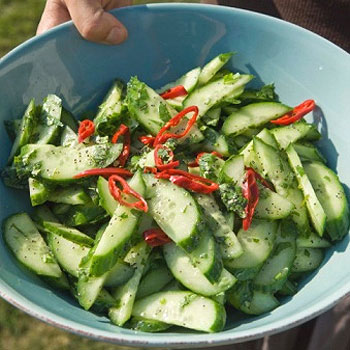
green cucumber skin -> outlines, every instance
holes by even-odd
[[[102,103],[98,108],[98,112],[94,120],[95,127],[96,131],[99,135],[111,135],[115,132],[119,125],[122,114],[123,109],[121,100],[123,95],[124,85],[123,81],[116,80],[112,85],[110,89],[107,93]]]
[[[118,203],[111,194],[109,190],[108,183],[108,181],[104,178],[100,176],[98,179],[97,183],[97,187],[99,196],[100,205],[107,211],[110,216],[114,216],[113,215],[115,211],[118,206]]]
[[[309,179],[305,172],[299,157],[294,149],[291,143],[286,150],[287,155],[289,163],[294,172],[296,178],[301,189],[303,193],[307,209],[313,226],[318,234],[322,237],[326,226],[326,222],[327,218],[319,200],[318,199]]]
[[[211,108],[221,102],[229,96],[233,98],[237,96],[243,92],[243,87],[254,77],[250,75],[241,75],[231,82],[226,82],[226,76],[215,81],[210,82],[193,91],[184,101],[184,107],[190,107],[188,106],[196,105],[199,109],[198,120]],[[232,73],[227,76],[231,77]]]
[[[127,324],[127,327],[136,331],[155,333],[156,332],[161,332],[166,330],[173,326],[163,322],[152,320],[144,319],[140,317],[132,317]]]
[[[33,207],[43,204],[49,199],[50,193],[50,188],[47,186],[42,182],[38,180],[33,178],[29,178],[28,183],[29,181],[29,187],[30,197],[31,203]]]
[[[38,275],[53,281],[57,281],[59,286],[59,282],[62,278],[63,274],[52,253],[29,216],[27,213],[19,213],[10,216],[3,221],[3,236],[6,244],[17,260],[28,269]],[[30,257],[37,260],[35,262],[30,261]],[[20,240],[23,240],[22,245],[18,245]],[[28,251],[24,255],[23,253],[24,249]],[[13,238],[17,235],[16,239]]]
[[[217,282],[211,283],[199,269],[192,263],[190,257],[181,248],[177,247],[173,242],[164,246],[163,249],[165,260],[171,272],[176,279],[190,290],[196,293],[206,296],[212,296],[225,291],[232,287],[236,281],[236,278],[223,269]],[[192,273],[192,277],[190,280],[186,277],[188,273]]]
[[[61,117],[61,122],[66,126],[70,128],[74,133],[78,133],[78,131],[79,125],[77,120],[73,115],[72,113],[67,110],[63,107],[62,106]]]
[[[305,171],[308,176],[317,196],[327,215],[326,230],[332,240],[340,240],[348,233],[350,224],[349,205],[346,195],[337,175],[330,169],[322,163],[313,161],[314,162],[307,162],[303,163]],[[340,208],[335,214],[334,209],[334,205],[329,204],[334,202],[340,204]]]
[[[293,220],[298,226],[301,232],[310,232],[310,226],[306,208],[304,204],[304,198],[303,194],[299,188],[292,170],[287,161],[280,152],[273,147],[267,144],[256,136],[253,140],[253,147],[260,165],[264,170],[269,179],[273,184],[278,194],[287,199],[294,204],[295,208],[291,213]]]
[[[201,71],[198,80],[198,85],[203,85],[209,82],[222,67],[230,60],[234,53],[232,52],[228,52],[226,53],[222,53],[215,57],[204,66]]]
[[[19,155],[15,157],[14,164],[18,174],[24,174],[55,184],[65,184],[78,181],[73,177],[83,171],[93,168],[103,168],[108,166],[118,158],[122,150],[122,143],[112,144],[107,144],[99,144],[82,148],[76,149],[72,147],[65,147],[46,144],[28,144],[22,147]],[[61,170],[56,169],[59,165]]]
[[[132,238],[137,231],[142,212],[119,204],[100,240],[96,243],[96,249],[91,259],[90,274],[94,276],[100,276],[113,267],[119,257],[126,253],[129,250],[132,243]],[[130,187],[144,197],[146,189],[141,172],[137,171],[130,181]]]
[[[67,188],[57,188],[49,193],[48,200],[48,201],[56,203],[60,203],[74,205],[83,205],[87,204],[92,201],[91,200],[91,199],[87,194],[82,187],[78,186],[71,186]]]
[[[77,229],[65,226],[59,223],[47,222],[43,221],[41,225],[45,228],[44,229],[55,234],[62,236],[67,239],[72,241],[73,242],[90,247],[94,244],[94,239],[77,230]]]
[[[292,221],[286,220],[281,222],[277,235],[274,248],[269,257],[253,281],[254,287],[263,292],[274,293],[281,289],[286,281],[291,270],[296,254],[296,240],[298,233],[296,226]],[[270,270],[272,270],[274,274],[272,278]]]
[[[49,94],[45,99],[42,107],[37,126],[36,131],[36,144],[52,144],[56,143],[60,131],[63,125],[61,121],[62,105],[62,101],[57,95]]]
[[[71,241],[67,239],[62,236],[49,232],[47,235],[47,239],[49,246],[61,268],[71,275],[78,278],[80,270],[79,265],[82,259],[88,254],[89,248],[87,247]],[[61,251],[59,251],[63,249],[68,249],[74,252],[74,260],[67,260],[67,253],[63,257]]]
[[[132,77],[127,85],[127,99],[128,109],[132,117],[136,119],[142,126],[145,130],[155,136],[166,122],[167,121],[176,114],[176,110],[169,106],[166,101],[159,96],[156,92],[144,83],[138,80],[137,77]],[[167,118],[163,117],[163,120],[160,116],[160,108],[163,108],[168,114]]]
[[[160,291],[174,278],[166,266],[162,266],[157,269],[151,270],[144,276],[140,282],[136,296],[136,299],[139,299],[149,295]]]
[[[251,285],[251,281],[246,281],[244,282],[237,283],[235,287],[227,294],[227,298],[230,304],[239,310],[247,314],[258,315],[271,311],[276,308],[279,304],[278,300],[272,294],[268,293],[264,293],[254,289]],[[266,303],[261,304],[261,298]]]
[[[143,317],[154,320],[163,322],[166,320],[170,324],[181,326],[188,328],[206,332],[217,332],[222,330],[226,321],[226,314],[224,306],[208,298],[200,296],[191,292],[185,291],[169,291],[165,292],[160,292],[141,299],[136,301],[131,315],[138,317]],[[203,325],[204,324],[194,321],[194,310],[190,311],[186,310],[194,304],[207,312],[213,312],[215,317],[212,323]],[[172,313],[176,307],[176,312]],[[149,310],[152,306],[153,310]],[[206,317],[203,321],[207,321]],[[169,305],[169,302],[174,305]],[[191,313],[186,315],[189,311]]]
[[[35,127],[38,121],[38,110],[35,105],[34,99],[32,99],[28,105],[26,109],[22,118],[20,126],[12,147],[8,160],[8,164],[11,164],[15,156],[19,154],[23,146],[31,142],[34,134]]]
[[[196,249],[199,244],[200,238],[202,231],[207,229],[203,220],[202,220],[200,208],[189,192],[184,189],[177,186],[168,181],[161,179],[155,179],[153,175],[149,174],[143,174],[147,189],[145,198],[148,202],[150,214],[158,224],[176,244],[180,246],[189,253]],[[194,214],[197,218],[195,225],[193,225],[192,229],[184,239],[178,239],[175,232],[171,232],[167,227],[164,227],[163,216],[156,207],[161,203],[169,201],[168,199],[156,192],[160,186],[166,186],[169,191],[173,190],[189,198],[189,206],[194,210]],[[162,200],[163,198],[163,202],[159,202]]]
[[[307,272],[312,271],[318,268],[321,264],[324,258],[324,251],[323,249],[313,248],[297,248],[296,255],[292,268],[292,272],[294,273]]]
[[[280,149],[284,150],[291,144],[293,144],[301,139],[303,139],[314,126],[310,124],[303,122],[297,122],[287,126],[283,126],[278,128],[274,128],[269,131],[273,136],[278,144]]]
[[[132,277],[123,285],[114,289],[112,294],[116,301],[115,305],[110,308],[108,313],[109,317],[113,323],[119,326],[122,326],[130,319],[134,303],[145,266],[151,252],[152,248],[145,243],[145,241],[141,241],[141,242],[132,247],[125,258],[124,261],[135,267],[135,271]]]
[[[253,103],[241,108],[237,111],[228,116],[224,122],[222,129],[223,133],[228,136],[236,136],[241,134],[252,128],[258,127],[266,123],[283,115],[291,110],[291,108],[287,106],[277,102],[261,102],[259,103]],[[250,118],[250,121],[245,122],[244,125],[239,125],[243,120]],[[266,111],[262,110],[266,109]]]

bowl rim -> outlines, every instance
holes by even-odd
[[[231,330],[207,334],[193,334],[179,333],[169,338],[169,333],[161,333],[150,335],[146,333],[127,334],[117,333],[113,335],[108,331],[101,330],[72,321],[48,311],[44,308],[21,296],[2,280],[0,280],[0,297],[22,311],[46,323],[74,334],[105,342],[135,347],[156,347],[189,348],[208,347],[231,344],[253,340],[261,337],[278,333],[299,325],[317,316],[331,308],[342,298],[350,295],[350,281],[316,303],[297,313],[258,327],[254,330],[246,330],[234,332]],[[209,11],[241,13],[260,18],[265,18],[271,21],[283,23],[284,26],[290,26],[294,30],[298,30],[321,41],[331,49],[337,51],[346,59],[350,59],[350,54],[330,41],[311,31],[289,22],[267,15],[248,10],[219,5],[184,3],[165,3],[157,4],[139,5],[115,9],[110,12],[116,15],[120,12],[135,11],[132,9],[144,7],[161,10],[181,9],[186,10],[196,10],[197,6]],[[35,43],[43,42],[55,36],[57,32],[70,30],[75,27],[70,20],[40,35],[29,39],[12,50],[0,59],[0,70],[13,60],[17,55],[23,53]]]

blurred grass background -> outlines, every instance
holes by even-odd
[[[45,324],[31,317],[16,309],[4,301],[0,299],[0,350],[41,350],[45,349],[56,350],[117,350],[125,348],[109,344],[102,343],[79,337]],[[7,52],[34,35],[46,0],[0,0],[0,57],[4,56]]]

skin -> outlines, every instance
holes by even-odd
[[[123,24],[107,11],[119,7],[131,5],[132,0],[47,0],[46,5],[37,29],[37,34],[41,34],[54,27],[67,21],[72,20],[80,33],[85,39],[95,42],[113,45],[119,44],[126,40],[128,34],[126,29]]]

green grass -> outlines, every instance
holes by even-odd
[[[0,0],[0,57],[4,55],[9,51],[29,38],[35,35],[36,28],[40,18],[46,0]]]
[[[137,349],[98,342],[85,338],[80,337],[41,322],[25,314],[4,301],[0,299],[0,350],[7,350],[82,350],[137,350]]]

